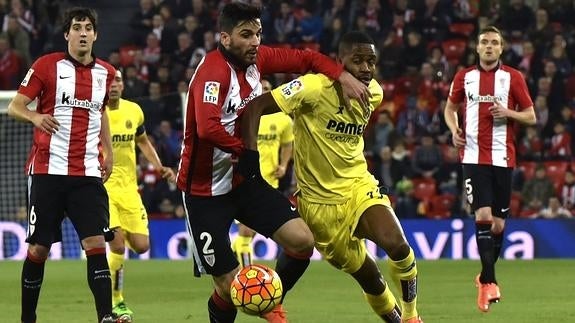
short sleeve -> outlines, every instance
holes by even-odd
[[[45,77],[43,74],[47,67],[47,63],[45,58],[40,58],[34,62],[34,63],[29,69],[21,83],[19,87],[18,92],[33,100],[41,94],[43,90],[45,81]]]
[[[450,87],[449,96],[449,100],[454,103],[457,104],[461,103],[464,99],[465,91],[463,84],[463,78],[465,74],[460,71],[460,72],[456,73]]]
[[[317,101],[319,91],[321,87],[321,83],[320,76],[316,74],[307,74],[297,78],[274,89],[271,93],[280,109],[289,115],[303,105],[308,105]]]

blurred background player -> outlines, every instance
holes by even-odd
[[[258,148],[260,155],[260,166],[262,177],[273,187],[277,189],[279,186],[279,179],[283,178],[285,174],[292,156],[293,148],[293,121],[289,116],[282,112],[262,116],[258,132]],[[255,232],[248,227],[238,222],[238,235],[232,243],[232,249],[235,253],[241,266],[245,267],[251,263],[253,256],[253,247],[252,242]],[[271,84],[268,80],[264,79],[261,81],[263,93],[269,92],[272,88]]]
[[[34,139],[27,165],[29,180],[28,192],[29,212],[27,236],[28,249],[21,276],[21,322],[32,323],[37,321],[36,311],[44,275],[44,269],[52,244],[62,239],[61,224],[65,216],[70,219],[79,237],[87,259],[87,280],[95,301],[98,322],[104,323],[123,322],[112,317],[110,273],[106,257],[105,234],[108,230],[108,198],[103,184],[113,171],[113,157],[108,118],[104,111],[110,85],[114,77],[115,70],[113,66],[95,57],[92,51],[93,45],[97,38],[97,13],[89,8],[74,7],[67,10],[63,16],[63,35],[67,43],[67,50],[42,56],[36,60],[21,83],[18,92],[8,106],[8,114],[14,118],[34,124]],[[38,104],[35,111],[26,108],[34,99]]]
[[[111,273],[112,283],[112,295],[113,313],[119,317],[132,318],[133,312],[127,307],[123,297],[124,268],[126,245],[136,253],[141,254],[149,250],[148,218],[138,190],[136,171],[136,145],[146,158],[163,177],[171,181],[175,181],[175,175],[172,169],[164,167],[147,135],[144,125],[144,115],[139,105],[133,102],[121,98],[124,87],[122,73],[117,71],[110,87],[109,100],[106,111],[109,119],[114,157],[114,171],[105,185],[108,192],[110,212],[110,222],[109,227],[114,231],[114,239],[109,242],[111,252],[108,255],[108,261]]]
[[[504,40],[500,31],[491,25],[479,32],[476,50],[479,57],[479,64],[459,71],[454,77],[444,113],[446,123],[452,134],[453,145],[460,149],[463,176],[467,199],[475,216],[476,239],[482,267],[481,273],[475,279],[478,290],[477,305],[480,311],[487,312],[491,303],[498,302],[501,297],[495,274],[495,263],[500,255],[503,239],[505,220],[509,215],[512,185],[512,173],[516,163],[514,132],[516,122],[526,125],[533,125],[537,122],[534,107],[523,75],[517,70],[501,63],[500,59],[504,46]],[[459,122],[458,109],[464,104],[461,123]]]
[[[253,100],[244,112],[241,128],[246,149],[255,149],[257,145],[257,132],[260,114],[281,111],[294,115],[294,162],[299,212],[312,231],[317,249],[331,265],[351,275],[361,286],[367,301],[378,316],[386,322],[399,323],[423,323],[417,312],[417,268],[414,254],[406,239],[389,199],[378,186],[378,181],[369,173],[364,153],[363,133],[372,113],[383,99],[383,90],[374,78],[377,59],[374,40],[365,33],[353,31],[342,36],[339,45],[338,60],[344,64],[346,70],[368,86],[371,93],[370,105],[368,109],[356,103],[347,109],[343,104],[342,85],[321,74],[307,74],[277,88]],[[394,296],[384,279],[372,255],[367,252],[364,239],[369,239],[385,251],[389,258],[390,275],[402,294],[400,309]]]

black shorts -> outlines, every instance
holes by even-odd
[[[468,202],[471,206],[473,212],[482,207],[491,207],[493,215],[504,219],[509,216],[512,182],[512,168],[493,166],[489,165],[463,164],[463,175],[464,187]]]
[[[196,273],[205,273],[218,276],[228,273],[238,266],[238,262],[231,249],[229,234],[230,227],[234,219],[236,219],[259,233],[269,238],[284,224],[290,220],[299,217],[295,207],[277,190],[260,178],[247,180],[242,183],[235,189],[228,194],[210,197],[192,196],[184,193],[184,200],[188,222],[188,229],[192,238],[193,246],[192,250],[196,267]]]
[[[70,219],[80,239],[100,235],[108,228],[109,216],[108,196],[101,179],[96,177],[52,175],[31,175],[28,179],[28,233],[26,242],[50,247],[53,242],[61,241],[62,236],[61,229],[61,223],[66,216]]]

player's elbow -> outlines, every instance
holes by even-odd
[[[212,127],[202,127],[198,126],[197,129],[197,134],[198,138],[204,140],[208,140],[213,137],[213,135],[214,131],[213,131]]]
[[[526,125],[531,126],[536,125],[537,119],[536,115],[534,112],[532,113],[527,114],[527,117],[523,119],[523,123]]]
[[[17,115],[15,110],[16,110],[13,103],[12,102],[8,105],[7,112],[8,116],[12,117],[16,117]]]

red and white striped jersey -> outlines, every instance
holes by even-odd
[[[525,80],[520,72],[508,66],[501,64],[492,70],[486,71],[478,66],[470,67],[457,72],[451,85],[449,100],[456,104],[463,103],[462,118],[462,127],[466,141],[465,147],[460,152],[461,162],[465,164],[479,164],[506,167],[516,167],[516,152],[514,134],[515,121],[506,119],[494,119],[489,110],[496,100],[509,109],[521,111],[533,106]]]
[[[89,65],[82,65],[66,53],[53,53],[38,58],[29,70],[19,88],[17,92],[33,100],[37,98],[37,112],[54,116],[59,122],[59,130],[53,134],[48,134],[36,128],[34,130],[33,143],[26,167],[28,174],[43,174],[100,177],[101,173],[99,168],[103,159],[100,139],[101,119],[108,97],[108,91],[116,70],[109,64],[99,59],[95,59]]]
[[[185,129],[177,180],[177,186],[181,191],[197,196],[214,196],[226,194],[242,181],[241,176],[234,171],[232,159],[242,151],[243,147],[236,121],[242,109],[254,98],[263,93],[260,81],[261,75],[277,73],[295,73],[302,74],[311,71],[323,73],[333,79],[337,79],[344,68],[327,57],[316,52],[281,48],[272,48],[265,46],[259,46],[256,63],[244,69],[233,66],[234,59],[221,48],[208,53],[199,64],[190,82],[186,103]]]

